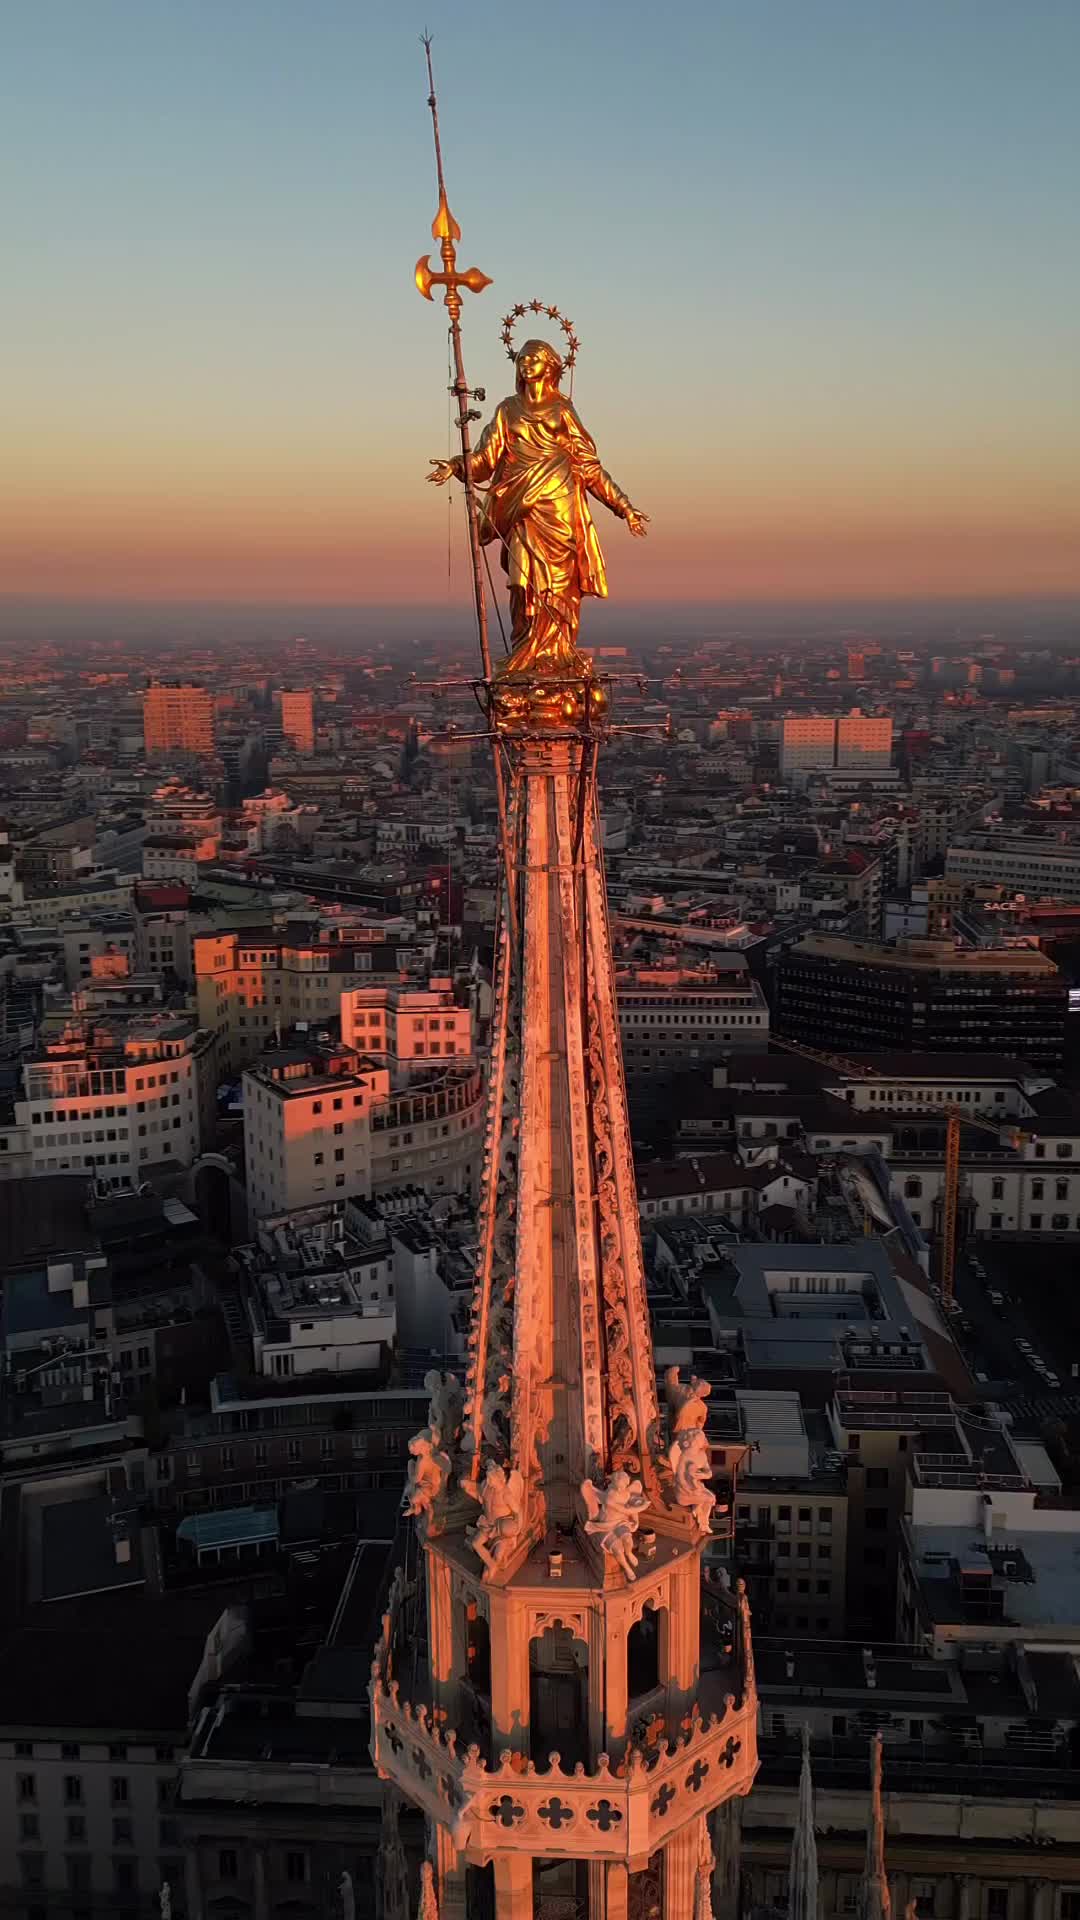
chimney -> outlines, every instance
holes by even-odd
[[[983,1536],[988,1545],[992,1540],[993,1530],[993,1503],[991,1495],[983,1493],[982,1498],[982,1514]]]

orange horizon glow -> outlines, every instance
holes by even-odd
[[[569,9],[571,48],[552,91],[540,74],[529,15],[492,22],[479,0],[434,1],[445,154],[462,258],[495,281],[465,305],[465,365],[486,419],[512,381],[498,326],[509,305],[541,295],[571,312],[582,344],[572,395],[613,479],[652,520],[645,543],[598,513],[613,599],[591,629],[641,605],[825,599],[1080,595],[1080,474],[1074,317],[1080,302],[1074,80],[1080,48],[1080,10],[1038,0],[1022,8],[930,4],[885,8],[623,3],[617,36],[604,9]],[[452,452],[444,310],[419,298],[412,277],[437,205],[423,59],[399,12],[327,0],[316,9],[193,0],[183,9],[60,0],[21,10],[9,54],[7,136],[15,169],[34,163],[10,226],[0,503],[0,594],[22,598],[468,606],[462,508],[424,484],[428,460]]]
[[[98,502],[58,502],[43,510],[26,503],[0,525],[0,593],[13,597],[55,599],[286,601],[326,604],[436,605],[469,600],[463,534],[456,515],[448,576],[446,526],[419,525],[414,537],[392,522],[377,536],[339,501],[316,516],[285,505],[233,514],[227,524],[195,503],[160,505],[144,500],[110,513]],[[861,597],[893,598],[994,596],[1025,597],[1080,594],[1080,529],[1063,514],[1041,522],[896,519],[854,513],[833,525],[807,524],[782,514],[765,524],[719,515],[712,530],[667,525],[654,506],[649,542],[630,545],[622,526],[604,519],[601,528],[611,581],[611,606],[630,609],[643,604]],[[503,586],[493,555],[496,589]]]

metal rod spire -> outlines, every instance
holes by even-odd
[[[481,416],[468,407],[472,396],[465,374],[461,334],[462,288],[478,294],[492,282],[477,267],[459,273],[456,261],[456,242],[462,237],[447,200],[431,49],[432,37],[426,33],[421,37],[425,52],[429,85],[428,103],[432,120],[440,204],[431,230],[439,244],[443,271],[434,272],[426,255],[418,261],[415,272],[416,288],[431,301],[433,285],[443,286],[455,375],[451,390],[457,401],[457,420],[461,449],[461,476],[465,494],[473,593],[487,711],[490,715],[492,669],[483,578],[480,505],[472,471],[470,423]],[[505,778],[499,741],[493,735],[493,766],[500,834],[506,882],[506,904],[513,945],[517,943],[518,919],[513,856],[509,837]]]
[[[417,267],[417,284],[428,299],[433,283],[445,286],[444,303],[447,308],[455,377],[452,389],[458,404],[457,423],[461,445],[462,479],[465,493],[475,609],[483,678],[490,683],[492,672],[482,568],[479,501],[472,475],[470,423],[474,417],[469,408],[470,391],[465,374],[460,322],[462,285],[477,293],[491,282],[475,268],[461,275],[456,270],[456,243],[461,233],[449,208],[446,191],[431,48],[433,38],[426,33],[421,37],[425,52],[429,84],[428,105],[431,113],[440,204],[432,229],[433,237],[439,241],[444,273],[433,275],[422,260]]]

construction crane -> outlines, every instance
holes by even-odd
[[[941,1109],[946,1121],[942,1199],[938,1262],[938,1279],[944,1305],[954,1300],[961,1168],[961,1126],[968,1125],[992,1134],[1000,1141],[1001,1121],[974,1115],[952,1102],[946,1102]],[[770,1034],[772,1045],[855,1079],[877,1080],[892,1077],[849,1057],[808,1047]],[[1013,1130],[1011,1144],[1016,1149],[1028,1138],[1019,1128]]]

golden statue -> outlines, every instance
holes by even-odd
[[[634,506],[599,462],[596,445],[560,386],[565,364],[551,344],[533,338],[516,354],[516,392],[501,403],[469,458],[471,479],[488,485],[480,528],[482,543],[500,542],[502,567],[509,577],[513,648],[498,677],[524,674],[584,678],[592,669],[576,645],[583,595],[607,596],[605,563],[588,503],[590,494],[626,522],[633,536],[645,537],[647,517]],[[429,480],[438,485],[464,477],[463,456],[433,461]]]

